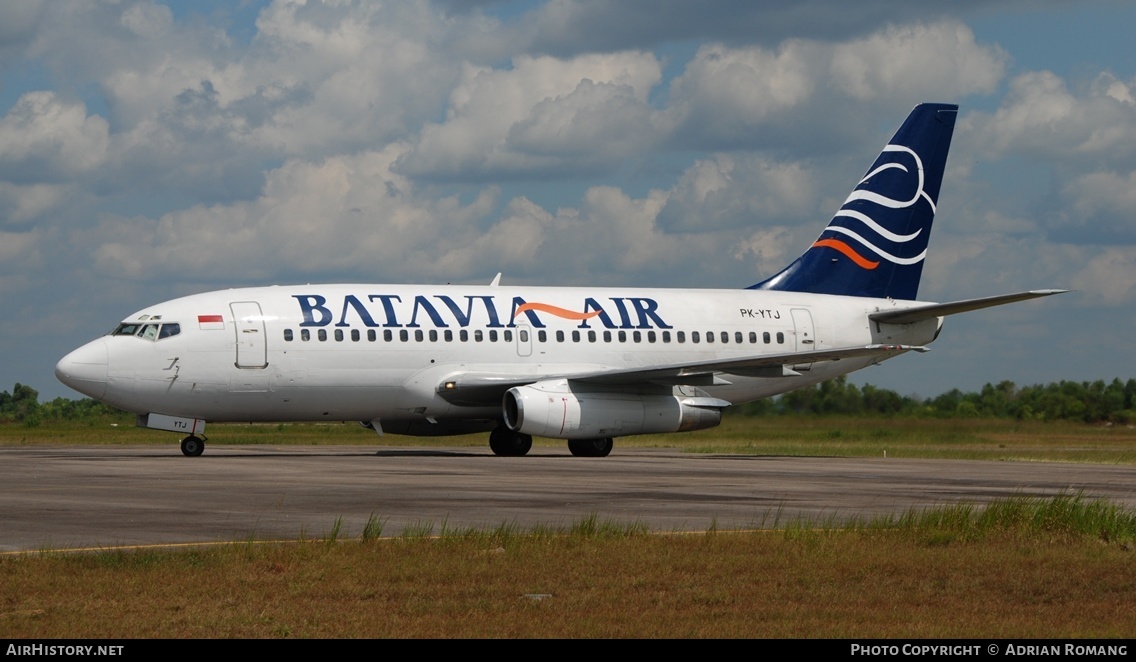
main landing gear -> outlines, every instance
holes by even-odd
[[[205,444],[203,439],[193,435],[191,435],[184,438],[181,442],[181,451],[185,456],[194,457],[202,455]]]
[[[490,435],[490,447],[494,454],[501,456],[525,456],[532,447],[532,436],[524,433],[514,431],[502,426],[493,430]]]
[[[582,457],[604,457],[608,456],[613,448],[613,438],[602,438],[600,439],[574,440],[568,440],[568,448],[573,456]]]

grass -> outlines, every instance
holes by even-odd
[[[512,523],[485,529],[455,529],[424,522],[413,535],[262,545],[237,544],[177,552],[111,550],[92,554],[29,554],[0,558],[0,637],[839,637],[1066,638],[1136,636],[1135,514],[1106,503],[1066,495],[1053,499],[1010,499],[982,508],[963,505],[909,512],[895,518],[869,518],[834,530],[823,523],[790,522],[775,530],[724,531],[716,527],[696,534],[656,535],[637,524],[618,524],[591,515],[564,527],[521,532]]]
[[[1062,422],[1034,422],[999,419],[958,419],[823,417],[794,416],[760,417],[727,416],[720,427],[695,432],[618,438],[615,449],[640,447],[671,448],[693,453],[717,453],[785,456],[894,457],[1018,461],[1057,461],[1136,464],[1136,427],[1091,425]],[[431,438],[391,435],[379,436],[355,423],[303,424],[210,424],[208,445],[398,446],[432,448],[441,447],[486,447],[486,434]],[[16,424],[0,424],[0,445],[131,444],[159,444],[173,446],[178,440],[177,434],[137,429],[126,423],[113,428],[106,420],[97,425],[66,423],[29,428]],[[536,439],[535,448],[564,448],[563,440]]]

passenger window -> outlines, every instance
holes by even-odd
[[[580,342],[580,333],[577,329],[572,332],[572,341],[577,343]]]
[[[290,343],[293,339],[293,331],[290,329],[284,329],[284,340]]]
[[[728,332],[721,332],[721,342],[724,343],[728,343],[729,341],[729,336]]]
[[[377,332],[373,329],[368,329],[367,336],[369,342],[375,342],[377,339]]]
[[[453,342],[453,334],[452,330],[446,329],[443,334],[445,342]]]
[[[685,343],[685,332],[681,331],[677,331],[679,332],[676,332],[676,339],[678,343]]]
[[[358,329],[351,329],[351,337],[352,341],[357,342],[361,340],[361,335]]]
[[[624,343],[627,341],[627,336],[625,331],[619,331],[618,334],[618,338],[619,342]]]
[[[556,338],[557,342],[564,342],[565,340],[565,335],[563,331],[561,330],[557,330],[556,333]]]
[[[335,329],[334,333],[334,337],[337,342],[342,342],[344,339],[343,329]]]
[[[468,342],[469,338],[468,330],[462,329],[459,333],[459,340],[462,342]]]
[[[706,332],[706,342],[709,343],[713,343],[714,341],[714,333],[712,332]]]
[[[779,344],[783,344],[784,342],[784,336],[783,332],[777,332],[776,336],[778,345]]]
[[[432,342],[437,342],[438,340],[438,334],[437,330],[430,330],[429,333],[429,340]]]
[[[389,342],[393,342],[393,332],[389,329],[385,329],[383,335],[384,341]]]
[[[691,342],[695,344],[699,343],[700,341],[700,336],[699,332],[695,331],[691,333]]]
[[[662,334],[662,342],[665,343],[670,343],[671,341],[671,335],[669,331],[663,331]]]
[[[766,345],[771,343],[771,337],[769,332],[763,332],[763,341]]]
[[[503,337],[504,341],[509,342],[513,341],[512,340],[512,334],[511,330],[507,330],[503,331]]]
[[[541,343],[547,342],[547,333],[543,330],[539,330],[537,334],[538,341]]]
[[[527,330],[522,330],[524,329],[518,331],[519,341],[522,342],[529,342],[529,335]]]
[[[498,334],[496,330],[490,330],[488,335],[490,343],[491,342],[497,342],[498,338]]]
[[[401,329],[399,332],[399,337],[401,342],[409,342],[409,332],[405,329]]]
[[[310,340],[310,333],[309,329],[301,329],[301,335],[300,333],[301,340],[306,342]]]
[[[610,331],[604,331],[603,334],[603,339],[605,343],[610,343],[612,340],[612,335]]]
[[[474,340],[477,342],[482,342],[483,340],[483,332],[480,330],[475,330],[474,333]]]
[[[750,333],[749,331],[749,343],[754,344],[758,343],[757,342],[757,337],[756,332],[751,331]]]
[[[325,329],[319,329],[317,333],[318,340],[322,342],[327,340],[327,333]]]
[[[593,343],[596,342],[597,338],[596,332],[593,330],[589,330],[588,333],[588,341]]]
[[[422,342],[424,338],[424,335],[422,330],[418,329],[419,330],[415,330],[414,334],[416,343],[417,342]]]

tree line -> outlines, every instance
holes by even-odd
[[[1088,423],[1110,422],[1120,424],[1136,423],[1136,379],[1087,382],[1064,381],[1041,385],[1018,387],[1013,381],[1003,381],[995,385],[988,383],[978,392],[965,392],[955,389],[929,399],[900,395],[893,391],[869,385],[858,387],[841,377],[787,393],[779,397],[731,407],[742,415],[886,415],[955,418],[985,417],[1043,421],[1076,421]]]
[[[858,387],[842,376],[816,385],[799,389],[777,397],[731,407],[728,411],[735,415],[838,415],[869,416],[873,415],[960,418],[986,417],[1044,421],[1078,421],[1088,423],[1110,422],[1120,424],[1136,423],[1136,379],[1086,382],[1063,381],[1049,384],[1020,387],[1009,381],[986,385],[978,392],[965,393],[955,389],[929,399],[900,395],[893,391],[869,385]],[[21,423],[32,428],[46,422],[131,418],[130,414],[89,398],[75,400],[59,397],[44,403],[38,403],[38,391],[17,382],[12,392],[0,391],[0,423]]]
[[[0,392],[0,423],[21,423],[29,427],[36,427],[43,422],[74,421],[107,419],[120,420],[124,418],[133,418],[131,414],[90,398],[75,400],[59,397],[44,403],[38,401],[38,391],[27,385],[16,383],[12,392],[4,391]]]

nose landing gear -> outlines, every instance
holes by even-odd
[[[184,438],[181,442],[181,450],[184,455],[190,457],[195,457],[199,456],[203,453],[205,444],[203,439],[193,435],[191,435]]]

